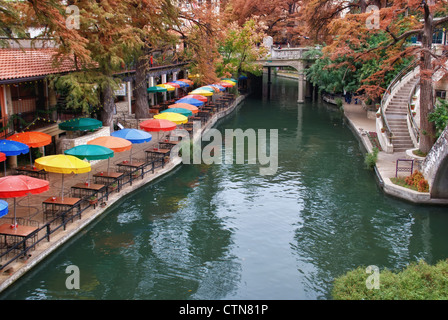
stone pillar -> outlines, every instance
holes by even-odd
[[[155,85],[154,81],[154,77],[152,75],[149,79],[149,86],[151,87]],[[155,100],[154,98],[155,94],[153,93],[150,94],[151,101],[151,105],[154,106],[155,103],[154,99]]]
[[[305,93],[305,89],[306,81],[304,80],[304,76],[303,74],[299,74],[298,77],[298,98],[297,102],[300,103],[304,103],[305,101],[304,97]]]
[[[162,85],[163,84],[167,82],[167,76],[166,74],[162,74],[161,77],[162,81]],[[167,93],[165,92],[163,92],[163,98],[164,96],[163,100],[166,101],[167,97]]]
[[[126,89],[128,103],[129,113],[130,114],[132,114],[132,94],[131,83],[129,80],[127,83],[126,81],[127,91]]]

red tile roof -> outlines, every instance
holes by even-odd
[[[56,66],[53,63],[54,59],[53,58],[56,53],[55,49],[48,48],[42,49],[13,49],[8,48],[4,49],[0,49],[0,80],[34,77],[58,73],[72,71],[76,69],[73,61],[69,59],[64,60],[60,65]]]

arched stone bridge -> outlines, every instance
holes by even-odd
[[[302,104],[305,100],[305,98],[307,87],[307,83],[306,76],[304,71],[313,60],[312,59],[308,59],[303,56],[303,53],[311,49],[308,47],[302,47],[292,48],[276,49],[271,47],[270,51],[265,59],[261,59],[256,62],[260,63],[268,69],[268,83],[270,83],[271,71],[271,67],[292,67],[298,71],[298,102]]]

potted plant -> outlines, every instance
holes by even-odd
[[[413,101],[417,101],[417,97],[415,94],[412,98]]]
[[[377,118],[380,118],[381,117],[381,113],[377,112],[376,115]]]
[[[412,112],[412,116],[415,117],[416,113],[417,112]]]
[[[136,171],[132,173],[132,178],[135,179],[139,177],[140,175],[141,174],[137,171]]]
[[[95,207],[98,201],[98,198],[95,196],[91,196],[89,199],[89,204],[94,206]]]
[[[411,104],[410,108],[412,109],[410,110],[414,110],[415,108],[415,104]]]
[[[382,134],[383,133],[387,130],[383,127],[381,129]]]
[[[108,186],[109,193],[110,192],[112,192],[117,189],[118,185],[118,183],[116,182],[113,183]]]
[[[165,156],[164,158],[164,162],[166,163],[169,162],[170,158],[169,156]]]

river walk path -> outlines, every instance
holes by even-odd
[[[448,199],[431,199],[430,194],[416,191],[394,184],[390,179],[396,176],[397,159],[411,159],[406,152],[398,152],[388,153],[380,151],[378,154],[378,158],[374,169],[379,181],[379,183],[385,193],[388,195],[417,204],[448,205]],[[358,139],[360,140],[367,152],[372,152],[373,146],[368,133],[371,132],[376,133],[376,120],[368,117],[368,114],[361,104],[355,104],[354,102],[350,104],[344,102],[343,106],[345,119]],[[278,71],[277,75],[281,77],[292,79],[297,79],[295,73]],[[411,174],[406,172],[400,172],[399,175],[404,176]]]
[[[61,229],[51,235],[50,241],[45,240],[40,242],[33,250],[29,251],[30,256],[16,261],[6,266],[0,273],[0,293],[70,239],[84,230],[93,222],[99,220],[101,215],[113,205],[120,205],[120,201],[125,200],[127,195],[145,185],[170,172],[183,162],[180,157],[173,157],[162,167],[155,169],[154,173],[147,173],[143,178],[139,178],[133,181],[132,185],[127,185],[118,192],[111,192],[104,206],[98,205],[95,208],[91,206],[83,212],[80,219],[76,218],[71,222],[67,223],[65,230]],[[49,173],[50,189],[44,193],[18,198],[16,214],[18,218],[31,219],[37,221],[43,226],[46,222],[42,212],[42,202],[53,196],[60,196],[62,184],[61,174]],[[218,120],[233,112],[246,96],[240,95],[227,108],[212,115],[207,122],[203,124],[201,129],[193,133],[192,141],[200,139],[205,132],[216,124]],[[71,187],[78,183],[85,183],[89,177],[87,173],[74,175],[64,175],[64,197],[69,196]],[[133,159],[142,159],[146,157],[145,151],[157,146],[157,133],[153,140],[147,143],[133,145],[132,154]],[[90,178],[94,173],[107,171],[108,160],[102,160],[92,165]],[[110,162],[111,166],[129,159],[130,151],[116,153]],[[13,216],[12,212],[7,215],[8,219]],[[12,209],[12,199],[8,200]]]

